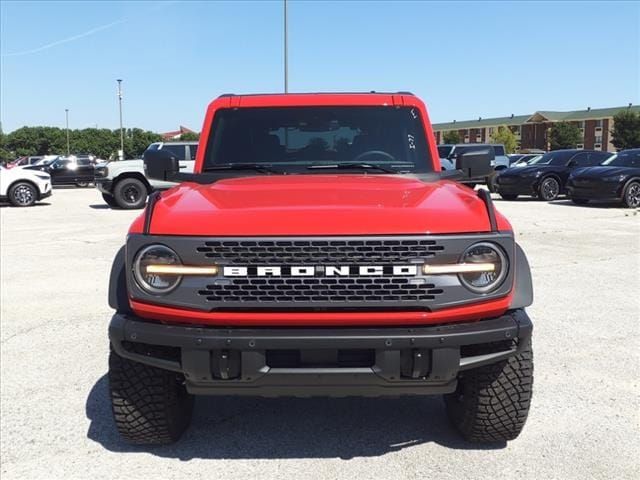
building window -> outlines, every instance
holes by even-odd
[[[494,133],[494,129],[493,127],[489,127],[488,130],[488,134],[491,135]]]
[[[477,134],[479,135],[476,135],[476,143],[480,143],[482,142],[482,138],[481,135]]]
[[[594,146],[594,150],[598,151],[602,150],[602,146],[601,143],[595,143]]]
[[[464,138],[464,143],[469,143],[469,135],[465,135]]]
[[[578,149],[584,149],[584,145],[582,144],[577,144],[576,147]]]
[[[520,135],[521,133],[521,126],[517,125],[515,126],[511,126],[510,129],[515,135]]]
[[[585,122],[584,120],[582,121],[578,121],[578,126],[579,128],[584,130],[585,126]]]
[[[595,143],[600,143],[601,145],[602,141],[602,135],[596,135],[595,138]]]
[[[603,126],[603,121],[602,119],[598,119],[597,121],[596,119],[595,125],[596,131],[601,130]]]

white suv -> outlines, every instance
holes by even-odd
[[[148,194],[155,190],[161,190],[173,187],[175,183],[149,179],[145,176],[142,158],[133,160],[115,161],[97,165],[95,169],[95,181],[96,187],[102,194],[104,200],[109,206],[127,209],[137,209],[144,208]],[[168,150],[177,156],[182,173],[192,173],[194,168],[198,142],[175,142],[167,143],[160,142],[149,145],[148,150]]]
[[[29,170],[20,168],[6,169],[0,165],[0,201],[8,201],[13,205],[19,207],[25,207],[33,205],[37,201],[42,200],[52,194],[51,178],[49,174],[39,171]]]

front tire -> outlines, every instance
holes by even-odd
[[[18,182],[9,189],[8,196],[10,202],[13,206],[20,207],[28,207],[33,205],[36,201],[38,197],[38,194],[35,186],[28,182]]]
[[[102,197],[105,202],[109,206],[113,208],[117,208],[119,206],[118,205],[114,197],[110,194],[102,193]]]
[[[497,179],[501,171],[497,171],[487,177],[487,186],[490,193],[497,193],[498,186]]]
[[[625,189],[624,197],[624,203],[627,207],[632,208],[636,208],[640,207],[640,182],[636,181],[632,181]]]
[[[127,209],[139,209],[144,207],[148,194],[147,186],[140,180],[135,178],[126,178],[117,182],[114,189],[114,195],[115,201],[120,208]]]
[[[546,177],[541,183],[538,190],[538,194],[540,198],[546,201],[551,201],[555,200],[558,196],[560,192],[560,185],[557,179],[553,177]]]
[[[128,360],[111,351],[109,358],[109,382],[112,411],[117,430],[124,439],[133,444],[158,445],[169,444],[178,440],[190,423],[193,409],[194,397],[187,392],[184,386],[184,378],[179,374]]]
[[[501,198],[502,198],[509,201],[515,200],[519,197],[518,196],[517,194],[506,194],[500,193]]]
[[[463,372],[459,378],[456,392],[446,395],[444,399],[450,421],[466,440],[479,443],[502,442],[515,439],[521,432],[527,418],[531,402],[533,379],[533,353],[530,347],[504,361]],[[481,354],[483,349],[478,350],[475,354]]]

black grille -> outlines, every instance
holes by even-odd
[[[207,285],[205,289],[199,290],[198,295],[205,297],[208,302],[231,304],[241,302],[300,303],[329,302],[350,302],[387,301],[402,302],[431,301],[444,292],[441,288],[435,288],[435,284],[413,284],[411,278],[389,277],[364,278],[358,277],[321,278],[246,278],[229,280],[228,284],[217,284]]]
[[[343,264],[363,264],[380,262],[389,263],[400,263],[410,260],[429,258],[444,250],[444,246],[438,244],[435,240],[419,239],[395,240],[379,239],[361,240],[299,240],[283,241],[279,240],[237,241],[205,241],[203,245],[197,247],[196,251],[208,258],[215,258],[225,264],[260,265],[314,265],[320,263]]]

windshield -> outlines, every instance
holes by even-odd
[[[567,152],[549,152],[528,162],[528,165],[564,165],[568,159],[572,154],[567,155]]]
[[[438,146],[437,149],[438,149],[439,157],[442,158],[448,158],[453,149],[453,146]]]
[[[612,166],[635,167],[640,167],[640,150],[636,150],[638,151],[621,152],[614,155],[610,157],[601,163],[601,165],[606,166]]]
[[[203,170],[214,169],[222,165],[245,164],[258,164],[277,167],[278,172],[289,173],[309,172],[308,167],[317,165],[364,164],[383,167],[400,172],[431,172],[432,168],[420,113],[417,109],[406,107],[317,106],[313,107],[276,107],[225,109],[217,111],[208,144]],[[385,172],[371,169],[372,174]]]

